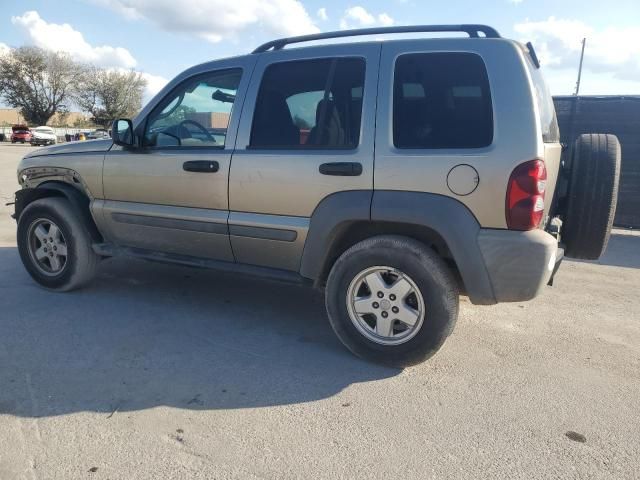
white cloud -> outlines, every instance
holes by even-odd
[[[377,25],[384,26],[392,26],[395,20],[386,13],[382,13],[375,16],[369,12],[362,6],[355,6],[346,9],[340,23],[340,28],[345,29],[361,27],[373,27]]]
[[[510,4],[511,3],[517,5],[522,3],[524,1],[522,0],[508,0]]]
[[[137,62],[128,50],[120,47],[114,47],[106,45],[100,46],[92,46],[86,41],[81,33],[68,24],[47,23],[36,11],[28,11],[20,16],[15,16],[11,18],[12,23],[23,30],[31,44],[49,50],[69,53],[76,60],[87,62],[100,66],[111,67],[133,68]]]
[[[607,73],[618,79],[640,82],[640,44],[637,40],[640,36],[640,27],[615,28],[611,27],[596,29],[579,20],[567,20],[550,17],[546,20],[537,22],[525,21],[514,26],[515,31],[527,40],[531,40],[542,63],[551,68],[564,69],[569,68],[577,70],[578,65],[582,39],[587,37],[585,53],[584,69],[597,73]]]
[[[329,20],[328,19],[327,9],[324,7],[320,8],[319,8],[317,12],[317,16],[320,20],[325,21]]]
[[[295,35],[319,32],[300,0],[183,0],[179,2],[173,0],[98,0],[99,4],[108,7],[130,19],[141,18],[149,21],[168,31],[183,33],[194,34],[213,42],[217,42],[251,28],[260,27],[275,35]]]
[[[154,75],[147,73],[142,72],[142,76],[147,82],[145,93],[145,97],[146,101],[150,100],[156,94],[167,84],[169,80],[161,76]]]
[[[0,56],[3,56],[7,54],[11,50],[9,46],[1,42],[0,43]]]
[[[378,15],[378,22],[383,26],[390,26],[394,24],[394,19],[386,13],[383,13]]]
[[[76,60],[93,64],[97,66],[123,71],[128,71],[136,65],[136,61],[129,51],[123,48],[107,46],[92,46],[86,41],[81,33],[68,24],[58,24],[48,23],[40,17],[36,11],[29,11],[18,17],[12,17],[12,23],[24,29],[30,43],[50,51],[59,51],[69,53]],[[144,96],[146,102],[162,89],[169,82],[166,78],[144,72],[140,72],[147,83]],[[0,42],[0,55],[9,51],[9,47]]]

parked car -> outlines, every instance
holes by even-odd
[[[26,125],[12,125],[11,143],[22,143],[22,144],[30,142],[32,137],[31,131],[29,129]]]
[[[105,139],[110,138],[109,132],[107,130],[103,129],[97,129],[88,133],[86,136],[86,140]]]
[[[31,144],[35,146],[45,145],[52,145],[56,144],[57,137],[53,128],[46,126],[40,126],[32,130]]]
[[[450,334],[457,319],[461,293],[475,305],[529,301],[550,284],[564,256],[596,260],[606,248],[614,215],[620,164],[620,147],[614,135],[580,135],[566,163],[561,164],[561,145],[554,107],[532,45],[501,38],[493,28],[479,25],[380,28],[337,32],[274,40],[247,55],[194,66],[178,76],[132,120],[115,120],[111,139],[51,147],[28,154],[17,168],[22,189],[16,193],[15,216],[18,222],[18,248],[25,267],[37,283],[51,290],[68,291],[89,283],[102,257],[126,256],[261,275],[323,288],[329,320],[337,336],[351,351],[363,358],[396,366],[412,365],[434,354]],[[285,50],[286,45],[340,37],[443,31],[463,32],[470,38],[427,38],[317,45]],[[307,133],[302,136],[293,119],[303,119]],[[210,133],[226,123],[225,135]]]

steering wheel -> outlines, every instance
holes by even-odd
[[[203,132],[207,138],[208,141],[215,143],[217,143],[215,139],[204,126],[195,121],[190,119],[186,119],[179,123],[177,127],[183,127],[186,131],[190,133],[188,129],[184,126],[187,124],[193,125]]]

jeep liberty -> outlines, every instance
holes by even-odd
[[[438,25],[379,28],[325,33],[271,41],[247,55],[210,62],[190,68],[171,81],[133,120],[119,119],[113,122],[112,138],[57,145],[28,153],[19,165],[15,208],[19,253],[27,271],[37,283],[50,290],[67,291],[87,285],[102,259],[119,255],[248,273],[309,284],[324,289],[329,320],[337,336],[352,352],[366,359],[396,366],[412,365],[432,356],[455,327],[461,293],[477,305],[529,301],[550,284],[563,256],[596,260],[606,248],[615,210],[621,154],[618,140],[610,134],[581,135],[563,154],[554,107],[532,45],[501,38],[493,28],[481,25]],[[331,43],[326,39],[374,35],[375,41]],[[380,41],[380,35],[416,33],[415,38]],[[424,38],[428,32],[458,32],[459,36]],[[315,42],[308,46],[285,48],[304,42]]]

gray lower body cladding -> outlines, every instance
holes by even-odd
[[[534,298],[548,282],[554,271],[559,254],[557,240],[552,236],[542,230],[522,231],[513,231],[481,229],[477,239],[493,288],[496,302],[506,302],[525,301]]]
[[[265,255],[265,246],[257,242],[269,242],[279,248],[279,255],[267,255],[275,264],[261,264],[265,266],[299,272],[301,276],[318,282],[331,262],[330,253],[348,225],[366,229],[371,224],[381,225],[380,232],[392,225],[402,225],[406,235],[425,227],[439,236],[457,267],[466,292],[473,304],[494,304],[499,302],[526,301],[537,295],[552,275],[558,255],[556,238],[540,230],[525,232],[502,230],[482,229],[468,208],[454,198],[428,193],[393,191],[348,191],[330,195],[321,202],[310,219],[308,234],[297,240],[299,233],[306,233],[306,228],[293,228],[291,221],[283,223],[279,217],[261,215],[262,223],[257,224],[253,214],[232,213],[227,226],[223,215],[214,223],[171,218],[143,217],[144,222],[136,215],[116,213],[116,221],[134,222],[139,227],[143,226],[163,228],[162,237],[179,233],[210,234],[213,228],[220,228],[220,234],[227,234],[227,227],[231,230],[232,239],[237,242],[237,254],[243,254],[241,241],[250,242],[243,257],[234,259],[239,263],[261,265],[256,256]],[[234,261],[230,254],[221,260]],[[241,223],[239,215],[247,216]],[[278,218],[280,223],[270,223]],[[251,235],[246,238],[239,235]]]
[[[524,232],[503,230],[482,229],[468,208],[453,198],[428,193],[389,191],[376,191],[373,196],[371,211],[371,221],[398,222],[427,227],[438,233],[445,242],[455,262],[471,302],[475,304],[494,304],[500,302],[526,301],[535,297],[549,280],[553,272],[558,254],[558,246],[555,238],[541,230]]]

